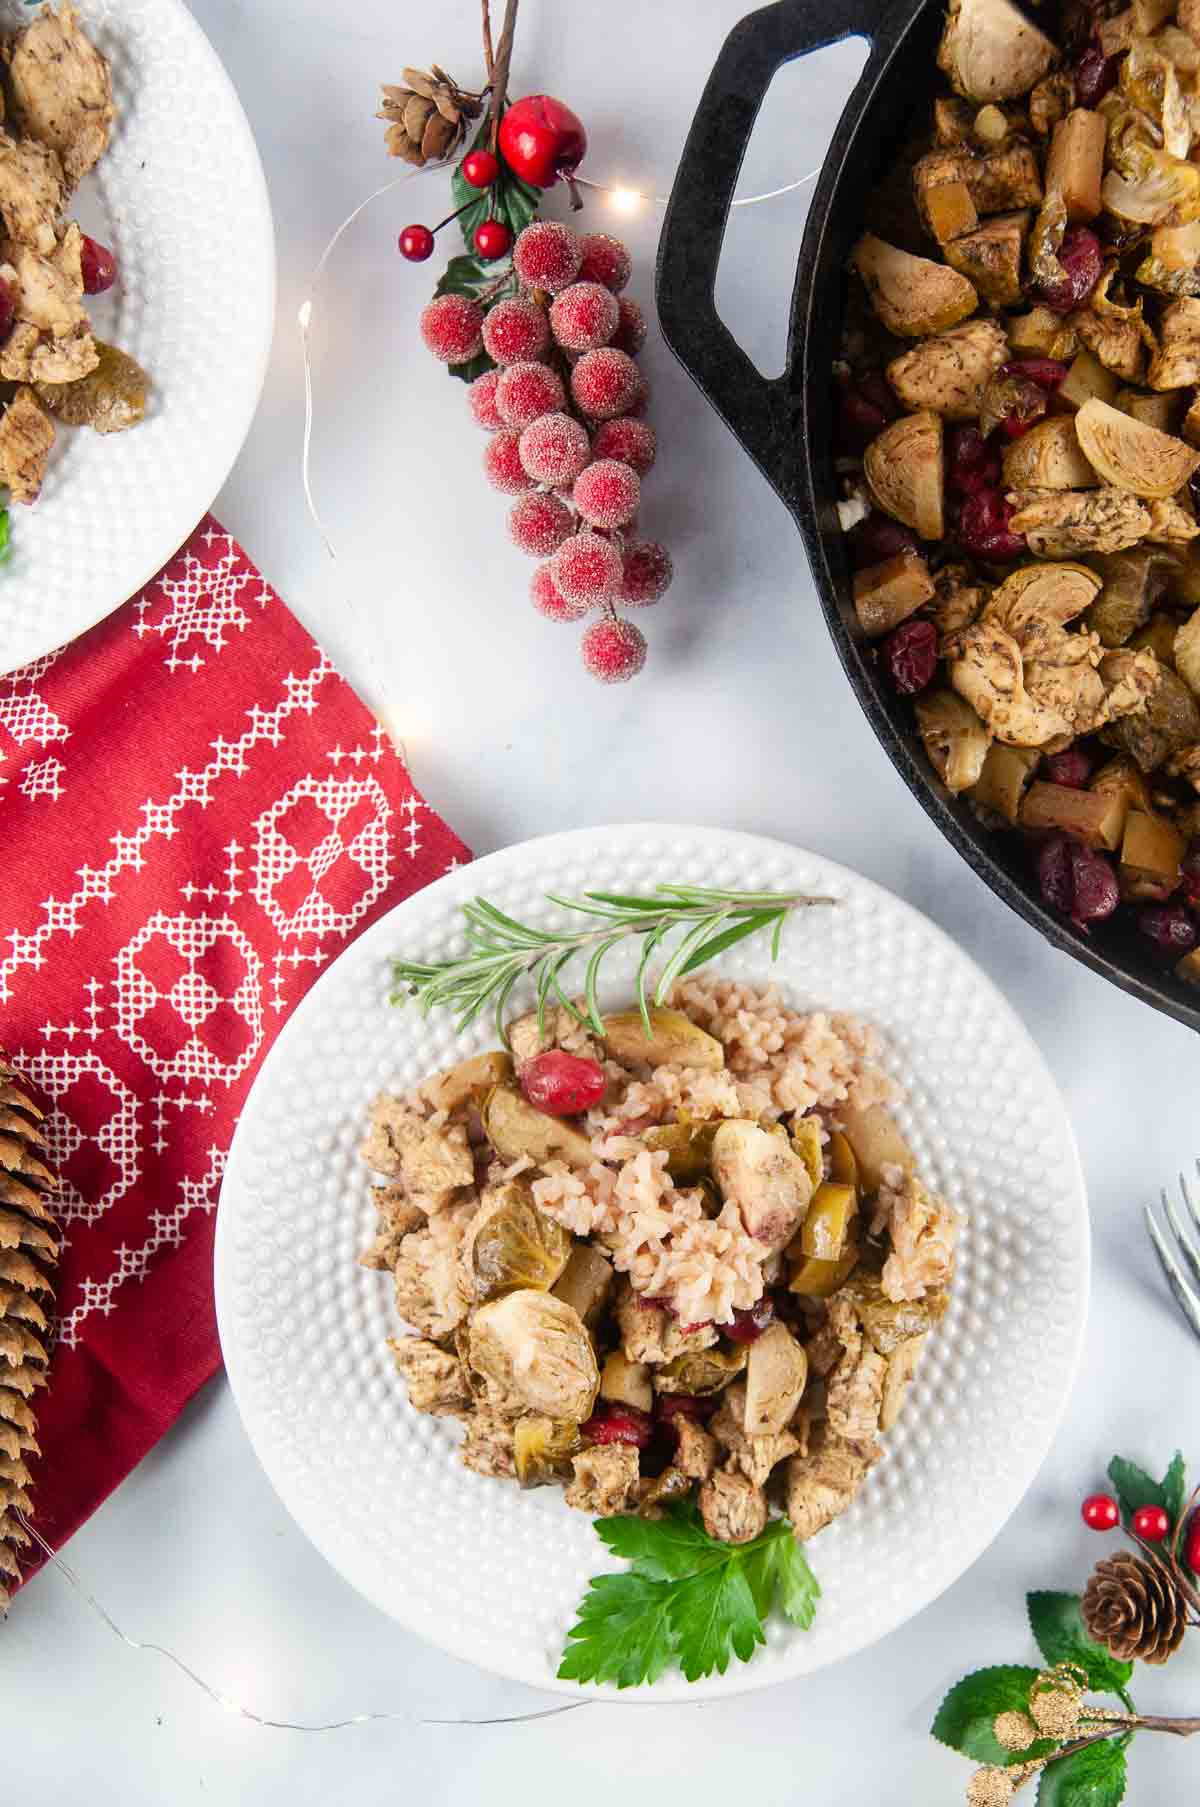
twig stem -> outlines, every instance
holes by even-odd
[[[499,41],[491,68],[491,123],[490,143],[494,155],[497,147],[499,125],[506,97],[518,6],[518,0],[506,0],[505,13]]]

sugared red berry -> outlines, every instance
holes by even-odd
[[[1082,846],[1057,832],[1048,836],[1039,849],[1037,859],[1038,878],[1045,900],[1080,927],[1112,916],[1120,900],[1117,879],[1111,863],[1098,851]]]
[[[580,619],[588,613],[593,605],[590,600],[568,599],[563,595],[556,584],[551,566],[545,563],[535,571],[530,586],[530,597],[535,608],[549,619],[562,622]]]
[[[632,623],[614,618],[605,618],[586,629],[582,637],[581,648],[584,665],[591,675],[606,683],[617,683],[629,680],[643,668],[647,654],[647,645],[644,635]]]
[[[980,559],[1001,562],[1016,558],[1027,550],[1027,543],[1023,535],[1013,532],[1009,524],[1016,509],[998,485],[994,488],[985,487],[967,495],[962,502],[957,529],[959,541],[965,551]]]
[[[117,279],[118,269],[115,254],[103,244],[84,234],[81,243],[80,263],[84,290],[86,294],[96,294],[104,292],[111,288]]]
[[[926,620],[908,620],[894,630],[883,643],[882,654],[893,688],[900,694],[915,695],[927,688],[935,673],[938,660],[938,634],[934,623]]]
[[[1082,304],[1092,292],[1103,271],[1103,251],[1099,240],[1094,232],[1082,225],[1068,228],[1057,255],[1065,273],[1063,279],[1039,285],[1037,291],[1044,304],[1057,314],[1066,315]]]
[[[1093,768],[1093,761],[1086,749],[1076,744],[1056,753],[1047,755],[1045,761],[1045,776],[1049,782],[1065,787],[1082,789],[1088,784]]]
[[[548,558],[574,528],[574,517],[569,507],[550,491],[533,491],[522,495],[514,504],[509,515],[509,531],[514,544],[522,551],[540,558]]]
[[[518,494],[532,487],[532,481],[522,464],[519,447],[519,435],[509,430],[504,430],[494,434],[489,441],[484,454],[485,473],[492,486],[507,494]]]
[[[591,604],[598,603],[616,595],[622,578],[622,563],[620,555],[610,541],[589,530],[573,535],[559,547],[551,562],[551,570],[558,589],[569,600]]]
[[[478,225],[473,235],[474,248],[479,257],[485,261],[493,261],[505,255],[511,247],[512,237],[509,227],[501,221],[489,218]]]
[[[1120,1515],[1116,1500],[1105,1494],[1095,1494],[1087,1497],[1082,1503],[1081,1515],[1085,1524],[1092,1530],[1104,1532],[1114,1529],[1119,1523]]]
[[[1119,57],[1106,55],[1098,38],[1093,38],[1076,61],[1073,71],[1075,91],[1075,106],[1094,110],[1102,98],[1116,85],[1119,71]]]
[[[1151,1504],[1140,1507],[1133,1514],[1131,1523],[1134,1535],[1145,1543],[1162,1543],[1167,1537],[1171,1528],[1170,1518],[1163,1507]]]
[[[946,485],[951,491],[965,496],[998,486],[1003,476],[999,451],[987,442],[976,426],[960,425],[952,428],[946,436]]]
[[[475,302],[462,295],[447,294],[436,298],[425,307],[420,317],[420,331],[427,347],[439,361],[452,365],[465,362],[477,356],[483,346],[482,334],[484,323],[483,312]]]
[[[629,250],[620,240],[606,233],[590,233],[582,235],[579,242],[582,255],[580,270],[580,280],[599,283],[615,294],[626,286],[630,278],[632,265]]]
[[[571,373],[571,390],[577,404],[584,413],[596,419],[606,419],[627,413],[641,391],[642,379],[636,365],[628,355],[610,346],[586,352]]]
[[[595,1061],[558,1049],[551,1049],[526,1061],[520,1068],[520,1086],[529,1102],[544,1113],[557,1116],[575,1115],[588,1110],[603,1098],[607,1085],[607,1077],[602,1067]]]
[[[736,1344],[754,1342],[770,1325],[774,1319],[774,1306],[769,1296],[765,1295],[755,1305],[747,1309],[735,1311],[732,1322],[721,1327],[724,1335]]]
[[[590,460],[590,447],[587,432],[580,422],[565,413],[559,412],[541,416],[524,429],[520,437],[520,452],[522,464],[531,478],[540,483],[558,485],[573,482]]]
[[[618,305],[618,324],[611,343],[616,348],[634,357],[641,348],[646,340],[647,328],[644,313],[636,302],[621,296]]]
[[[628,524],[636,514],[640,498],[640,481],[635,471],[628,465],[612,459],[605,459],[590,464],[581,472],[574,485],[573,498],[578,514],[591,525],[610,531]]]
[[[549,342],[549,330],[545,312],[526,297],[512,297],[496,302],[482,322],[482,345],[497,364],[506,365],[537,358]]]
[[[1060,361],[1043,357],[1029,357],[1010,360],[1001,367],[1000,375],[1020,377],[1032,382],[1048,393],[1055,392],[1066,377],[1068,366]]]
[[[434,250],[434,236],[431,230],[423,224],[412,224],[404,228],[399,235],[398,246],[401,255],[408,261],[419,262],[427,260]]]
[[[569,352],[585,352],[607,344],[616,330],[619,314],[617,299],[599,283],[581,281],[570,285],[559,293],[551,304],[549,316],[551,331],[557,343]]]
[[[563,385],[557,374],[544,364],[530,361],[523,361],[508,366],[500,374],[496,390],[495,405],[502,423],[518,431],[522,431],[543,415],[561,410],[565,400]]]
[[[469,152],[463,161],[461,168],[464,179],[472,186],[481,189],[489,188],[496,180],[500,168],[498,158],[488,151],[483,149],[476,149]]]
[[[626,543],[623,555],[623,572],[619,592],[620,600],[628,606],[648,606],[658,601],[669,587],[673,577],[673,564],[667,549],[659,542],[651,540],[637,540]]]
[[[640,1449],[647,1448],[653,1434],[653,1422],[650,1415],[633,1406],[601,1400],[591,1418],[580,1425],[581,1433],[585,1441],[592,1444],[626,1443]]]
[[[1195,918],[1183,903],[1176,901],[1148,904],[1138,912],[1137,925],[1140,932],[1150,940],[1159,958],[1169,961],[1181,958],[1194,950],[1200,935]]]
[[[625,416],[601,423],[592,436],[591,445],[593,456],[598,459],[616,459],[629,465],[641,476],[645,476],[654,463],[656,455],[656,432],[648,424]]]
[[[851,548],[855,566],[862,568],[882,562],[907,549],[918,551],[918,539],[911,529],[879,511],[873,510],[850,532]]]
[[[556,293],[574,281],[579,273],[582,257],[579,240],[574,232],[559,222],[540,221],[527,226],[518,237],[513,251],[513,263],[519,280],[528,288],[534,288]]]
[[[491,431],[498,430],[505,424],[498,411],[497,394],[500,371],[490,369],[474,380],[468,387],[468,401],[474,417],[479,425]]]

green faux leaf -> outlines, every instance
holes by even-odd
[[[620,1689],[656,1680],[665,1670],[673,1653],[672,1630],[669,1614],[672,1585],[631,1572],[593,1577],[579,1610],[579,1619],[568,1632],[568,1644],[557,1672],[558,1678],[580,1682],[612,1682]]]
[[[1106,1740],[1085,1747],[1048,1765],[1040,1778],[1036,1807],[1118,1807],[1125,1793],[1126,1767],[1124,1749],[1121,1740]]]
[[[1186,1471],[1182,1452],[1176,1451],[1161,1483],[1164,1497],[1163,1503],[1174,1529],[1185,1506],[1187,1493],[1186,1484]]]
[[[436,297],[446,294],[460,294],[474,297],[488,282],[487,267],[474,255],[461,254],[450,259],[436,285],[434,293]]]
[[[743,1562],[734,1554],[729,1562],[705,1570],[672,1586],[668,1609],[680,1666],[687,1680],[692,1682],[714,1672],[724,1675],[733,1654],[748,1662],[756,1646],[765,1644],[765,1635]]]
[[[458,217],[463,238],[468,247],[472,246],[474,232],[485,219],[493,216],[507,225],[514,239],[537,216],[542,200],[541,191],[524,182],[500,159],[499,175],[491,190],[480,190],[468,183],[462,173],[461,162],[453,171],[451,181],[454,210],[465,209]],[[490,148],[490,122],[485,121],[470,148]]]
[[[1133,1663],[1117,1660],[1103,1647],[1090,1638],[1082,1620],[1079,1597],[1070,1593],[1034,1592],[1027,1595],[1027,1609],[1033,1636],[1048,1665],[1073,1661],[1086,1671],[1091,1691],[1119,1694],[1133,1674]]]
[[[806,1630],[812,1625],[821,1591],[820,1586],[810,1567],[804,1548],[788,1528],[787,1535],[780,1541],[777,1558],[778,1578],[778,1604],[785,1617],[792,1623]]]
[[[1029,1691],[1039,1672],[1032,1667],[1008,1665],[982,1669],[966,1676],[944,1698],[931,1727],[933,1737],[982,1764],[1002,1767],[1052,1752],[1057,1747],[1054,1740],[1040,1739],[1023,1752],[1009,1752],[998,1741],[993,1732],[994,1719],[1006,1711],[1028,1712]]]
[[[1124,1522],[1128,1527],[1136,1510],[1145,1505],[1158,1505],[1171,1513],[1167,1495],[1167,1481],[1175,1485],[1173,1478],[1178,1462],[1180,1501],[1182,1505],[1182,1458],[1177,1452],[1163,1482],[1157,1482],[1134,1462],[1116,1456],[1112,1459],[1107,1471],[1118,1497]]]
[[[10,528],[10,515],[7,508],[0,508],[0,564],[7,563],[11,556],[12,550]]]
[[[468,383],[472,382],[479,376],[496,367],[493,361],[486,352],[481,351],[476,357],[463,363],[447,366],[448,375]]]

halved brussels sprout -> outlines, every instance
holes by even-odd
[[[842,1131],[835,1129],[829,1134],[830,1179],[834,1182],[858,1190],[858,1163],[851,1145]]]
[[[789,1423],[799,1404],[807,1382],[808,1360],[805,1351],[783,1322],[775,1321],[749,1346],[745,1388],[745,1432],[750,1436],[777,1434]]]
[[[930,761],[949,789],[955,793],[971,788],[979,779],[992,737],[972,707],[952,690],[929,690],[915,700],[915,710],[919,732]]]
[[[846,1283],[842,1295],[852,1300],[868,1340],[880,1354],[889,1355],[902,1343],[927,1331],[940,1321],[948,1306],[948,1294],[944,1291],[928,1293],[921,1299],[896,1302],[885,1296],[879,1276],[860,1268]]]
[[[718,1393],[745,1368],[749,1350],[744,1344],[733,1350],[713,1348],[681,1354],[668,1363],[656,1369],[653,1378],[658,1391],[686,1393],[697,1396],[706,1396]]]
[[[578,1423],[568,1420],[555,1420],[543,1415],[529,1415],[518,1420],[513,1431],[513,1452],[516,1475],[522,1487],[530,1488],[571,1477],[571,1457],[581,1449],[582,1441]]]
[[[791,1133],[791,1145],[804,1163],[814,1190],[821,1185],[824,1175],[824,1161],[821,1126],[819,1118],[809,1116],[793,1121]]]
[[[610,1056],[623,1063],[641,1063],[649,1066],[672,1065],[717,1071],[725,1065],[724,1049],[720,1041],[699,1027],[681,1011],[652,1007],[649,1011],[651,1032],[648,1037],[639,1011],[617,1013],[602,1017],[605,1048]]]
[[[643,1139],[652,1150],[666,1150],[668,1154],[667,1171],[677,1184],[694,1184],[709,1177],[713,1139],[721,1120],[694,1121],[681,1111],[679,1121],[648,1130]]]
[[[656,1477],[645,1482],[638,1500],[637,1510],[639,1515],[648,1518],[657,1518],[663,1516],[663,1508],[671,1501],[687,1497],[693,1489],[693,1479],[678,1468],[672,1465],[666,1468]]]
[[[484,1302],[523,1288],[548,1292],[560,1278],[571,1256],[572,1238],[564,1228],[536,1207],[527,1188],[518,1182],[509,1183],[482,1205],[477,1228],[469,1226],[463,1254],[473,1300]]]
[[[793,1269],[788,1284],[788,1291],[801,1296],[813,1298],[829,1298],[839,1289],[858,1264],[860,1253],[856,1244],[848,1241],[839,1257],[829,1260],[813,1257],[803,1257]]]
[[[436,1110],[452,1111],[470,1100],[481,1101],[494,1086],[512,1081],[513,1061],[506,1052],[491,1051],[476,1055],[437,1075],[426,1083],[423,1091]]]
[[[489,1094],[482,1109],[483,1128],[499,1159],[510,1162],[526,1155],[538,1165],[554,1157],[574,1166],[588,1166],[595,1157],[589,1139],[564,1121],[537,1110],[518,1090],[506,1085],[498,1085]]]
[[[95,340],[98,363],[88,374],[65,383],[40,382],[34,385],[38,397],[55,416],[71,425],[88,425],[101,434],[125,431],[144,419],[148,378],[141,366],[128,354],[100,340]]]
[[[884,1166],[896,1166],[910,1172],[914,1164],[914,1156],[889,1110],[883,1104],[874,1104],[862,1109],[850,1102],[840,1109],[844,1131],[857,1160],[863,1192],[872,1193],[878,1190]]]
[[[854,1186],[829,1181],[821,1184],[811,1199],[806,1217],[800,1233],[800,1248],[805,1255],[823,1260],[835,1260],[841,1255],[852,1219],[857,1209],[857,1197]]]
[[[599,1385],[599,1372],[592,1340],[576,1311],[550,1294],[529,1289],[512,1292],[477,1309],[469,1326],[469,1359],[471,1367],[498,1388],[506,1400],[518,1400],[532,1414],[582,1423],[591,1415]]]

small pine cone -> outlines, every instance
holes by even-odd
[[[1164,1664],[1175,1651],[1184,1637],[1186,1626],[1186,1602],[1166,1566],[1123,1551],[1096,1564],[1081,1601],[1082,1618],[1090,1635],[1121,1661],[1137,1659],[1150,1664]]]
[[[418,167],[450,157],[463,142],[469,121],[479,116],[483,97],[460,89],[436,64],[429,73],[409,68],[403,71],[406,86],[383,85],[379,118],[389,123],[385,137],[388,153]]]
[[[32,1513],[31,1476],[25,1457],[39,1454],[34,1413],[28,1401],[37,1388],[45,1384],[50,1326],[45,1307],[54,1290],[44,1268],[56,1259],[59,1244],[45,1196],[57,1189],[58,1177],[44,1159],[46,1140],[41,1126],[43,1115],[26,1082],[0,1051],[0,1613],[7,1607],[10,1597],[6,1582],[20,1578],[18,1551],[30,1541],[17,1515]]]

